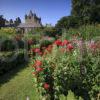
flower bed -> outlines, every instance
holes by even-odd
[[[100,72],[99,68],[100,62],[100,49],[95,42],[92,44],[88,40],[88,43],[81,39],[73,40],[66,40],[62,41],[59,39],[47,47],[45,49],[43,53],[42,51],[42,55],[37,54],[32,60],[32,65],[33,71],[32,69],[33,78],[35,82],[34,84],[37,88],[38,91],[41,95],[40,99],[45,98],[45,100],[60,100],[60,96],[63,95],[67,96],[69,90],[73,91],[73,92],[78,100],[79,100],[80,96],[85,100],[89,100],[93,98],[96,98],[98,93],[99,93],[100,88],[99,84]],[[40,50],[37,52],[41,52]]]

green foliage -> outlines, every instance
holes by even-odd
[[[68,28],[66,29],[71,28],[75,28],[81,26],[79,25],[84,25],[93,24],[100,23],[100,10],[99,12],[100,8],[100,1],[96,0],[72,0],[72,9],[71,14],[72,15],[63,17],[57,22],[56,27],[61,28]]]
[[[45,27],[43,31],[44,32],[44,36],[54,37],[59,36],[61,36],[62,32],[61,33],[61,29],[56,28],[52,27]]]
[[[38,44],[42,36],[41,35],[41,34],[36,33],[38,34],[32,34],[32,32],[28,32],[30,33],[25,34],[23,38],[23,40],[32,40],[33,42],[33,44]]]
[[[0,31],[0,36],[14,36],[16,33],[16,29],[14,28],[1,28]]]
[[[77,100],[73,92],[71,91],[72,90],[68,91],[67,99],[65,100]]]
[[[99,67],[100,63],[99,64],[100,58],[100,49],[98,52],[98,49],[95,49],[95,52],[91,50],[94,48],[90,48],[87,44],[85,45],[86,47],[83,46],[83,44],[78,45],[79,42],[85,44],[87,42],[85,42],[80,39],[76,40],[78,41],[77,43],[73,41],[74,42],[70,42],[73,44],[74,48],[72,51],[65,51],[67,49],[68,50],[66,47],[53,45],[52,52],[48,53],[47,55],[43,55],[43,57],[37,56],[36,55],[35,59],[42,61],[42,66],[40,67],[44,69],[38,74],[37,73],[39,82],[36,82],[37,86],[40,91],[41,94],[43,94],[42,96],[46,95],[46,96],[50,97],[51,100],[54,100],[54,98],[59,100],[59,96],[61,95],[65,95],[66,96],[69,90],[72,90],[75,95],[78,98],[80,95],[83,99],[87,100],[91,100],[91,98],[96,98],[97,94],[99,91],[100,86],[99,85],[99,76],[100,70],[96,70],[100,68]],[[47,90],[44,89],[43,85],[44,83],[48,83],[50,86],[51,87]],[[71,93],[68,94],[71,95],[72,98],[74,98],[73,94]],[[83,49],[80,47],[84,48],[84,52],[83,53]],[[35,70],[34,68],[33,71]],[[65,50],[63,51],[61,50]],[[89,41],[88,42],[89,44]],[[64,97],[63,98],[64,100]]]
[[[20,16],[19,18],[18,16],[14,22],[15,27],[17,27],[21,22]]]
[[[68,94],[67,96],[61,95],[60,95],[59,99],[62,100],[83,100],[83,98],[81,97],[77,98],[74,93],[70,90],[69,89]]]
[[[79,16],[84,24],[89,23],[99,23],[100,21],[99,16],[100,18],[100,11],[99,13],[100,7],[100,1],[98,0],[83,0],[85,1],[81,0],[72,0],[72,15],[77,16]]]
[[[20,51],[18,52],[1,52],[0,55],[0,74],[4,74],[10,70],[13,69],[19,65],[23,64],[27,62],[25,59],[24,55],[24,51]]]
[[[79,20],[80,18],[79,17],[71,16],[67,16],[62,18],[57,22],[56,27],[59,28],[66,28],[67,29],[71,28],[75,28],[79,26],[81,24]]]
[[[32,31],[33,34],[39,34],[43,35],[43,29],[45,28],[41,27],[43,28],[36,28],[33,30]]]
[[[0,28],[5,26],[5,18],[4,20],[3,15],[0,15]]]
[[[49,37],[46,37],[40,41],[40,49],[42,47],[46,47],[53,43],[55,40],[55,38],[51,37],[53,38]]]
[[[4,42],[1,42],[0,49],[0,51],[10,51],[14,50],[16,45],[12,43],[14,42],[11,40],[3,40],[5,41],[1,40],[2,41]]]

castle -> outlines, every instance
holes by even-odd
[[[28,15],[26,13],[25,18],[25,23],[22,23],[17,27],[22,30],[23,33],[26,33],[31,31],[35,29],[33,28],[42,27],[41,18],[37,17],[37,16],[34,12],[33,14],[31,10]]]

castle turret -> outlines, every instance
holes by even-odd
[[[25,29],[24,30],[26,34],[28,31],[34,30],[33,29],[38,27],[42,27],[41,18],[36,15],[36,13],[32,13],[31,9],[28,15],[26,13],[25,18],[25,23],[20,24],[18,27],[19,28]]]
[[[32,23],[37,24],[41,23],[41,18],[37,17],[38,16],[34,13],[32,13],[31,9],[28,15],[25,15],[25,23]]]

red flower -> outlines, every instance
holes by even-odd
[[[39,50],[41,49],[38,48],[34,49],[35,54],[36,53],[39,53],[41,51]]]
[[[36,60],[34,66],[37,67],[38,67],[42,65],[42,62],[38,60]]]
[[[67,50],[70,51],[72,51],[74,48],[72,44],[68,44],[67,46]]]
[[[68,40],[64,40],[62,43],[62,46],[68,45],[69,43],[69,41]]]
[[[49,89],[50,87],[50,85],[46,83],[45,83],[43,87],[46,89]]]
[[[96,44],[91,44],[90,48],[91,46],[91,49],[96,49],[97,48]]]
[[[56,40],[54,44],[58,45],[56,46],[61,46],[62,45],[62,41],[60,40]]]
[[[39,72],[43,71],[43,68],[38,67],[37,69],[36,67],[36,71]]]

